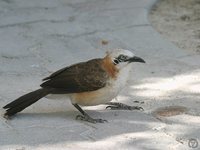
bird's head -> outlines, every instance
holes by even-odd
[[[119,69],[124,67],[131,63],[136,62],[145,63],[145,61],[141,58],[134,55],[131,51],[122,49],[117,49],[115,50],[114,50],[110,52],[108,52],[108,56],[109,56],[113,64]]]

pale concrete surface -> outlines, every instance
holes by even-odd
[[[196,138],[200,143],[200,111],[199,107],[200,85],[200,56],[186,51],[181,50],[176,47],[157,33],[152,27],[148,20],[148,12],[156,0],[59,0],[0,0],[0,81],[1,85],[0,92],[0,107],[25,93],[38,88],[42,78],[48,76],[51,72],[73,63],[96,57],[102,57],[106,49],[119,48],[129,49],[146,60],[147,64],[135,64],[133,74],[128,87],[118,96],[117,100],[132,105],[139,105],[144,107],[145,111],[117,111],[105,110],[105,106],[88,107],[86,108],[89,114],[94,117],[107,119],[110,122],[102,124],[92,124],[75,120],[75,116],[80,113],[72,107],[69,101],[65,100],[60,101],[43,99],[30,107],[11,120],[6,121],[2,116],[0,120],[0,149],[5,150],[32,150],[57,149],[63,150],[70,149],[136,149],[147,150],[164,149],[168,150],[189,149],[187,141],[191,138]],[[157,118],[151,113],[156,109],[165,106],[182,106],[187,107],[188,111],[184,114],[165,118]],[[144,104],[133,103],[135,100],[144,101]],[[108,41],[108,45],[101,45],[102,40]]]

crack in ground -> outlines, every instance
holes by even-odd
[[[50,34],[50,36],[60,37],[67,38],[73,38],[71,39],[78,38],[83,36],[92,35],[97,33],[112,32],[119,30],[127,29],[136,27],[140,27],[151,26],[150,24],[134,24],[136,25],[131,25],[122,27],[118,27],[113,29],[108,29],[110,28],[103,30],[97,30],[86,32],[79,34],[74,35],[60,34]]]
[[[42,20],[37,20],[24,22],[11,24],[4,25],[0,25],[0,28],[4,28],[13,27],[26,25],[38,23],[45,22],[56,23],[60,23],[67,22],[67,20],[50,20],[40,19]]]

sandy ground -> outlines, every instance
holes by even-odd
[[[200,54],[200,0],[160,0],[154,7],[151,12],[149,17],[152,24],[162,35],[174,43],[180,48],[197,52],[197,54]]]
[[[134,64],[132,75],[127,86],[115,100],[130,105],[136,105],[144,107],[144,111],[117,111],[106,110],[104,106],[86,107],[85,109],[92,117],[107,119],[109,123],[99,124],[92,124],[75,120],[76,115],[80,113],[70,104],[67,98],[62,100],[52,100],[44,98],[14,117],[12,120],[5,120],[2,115],[0,118],[0,150],[52,150],[57,149],[61,150],[72,149],[107,149],[154,150],[158,149],[167,150],[185,150],[195,146],[188,142],[193,139],[200,143],[200,103],[199,99],[200,95],[200,56],[192,51],[185,51],[179,48],[161,35],[153,28],[148,18],[149,11],[156,0],[109,0],[23,0],[1,0],[0,5],[0,81],[1,85],[0,92],[0,106],[3,106],[16,98],[39,87],[42,78],[46,77],[52,72],[65,66],[74,63],[98,57],[103,57],[107,49],[122,48],[131,50],[137,55],[144,58],[147,64]]]

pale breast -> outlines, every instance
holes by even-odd
[[[130,67],[128,66],[118,72],[117,78],[113,79],[110,79],[105,87],[95,91],[89,92],[78,93],[72,94],[70,95],[72,103],[76,103],[85,106],[90,106],[102,104],[110,101],[116,97],[126,84],[130,73]]]
[[[71,94],[71,99],[72,103],[76,103],[84,106],[90,106],[102,104],[110,101],[115,97],[116,97],[117,94],[114,92],[113,92],[111,88],[104,87],[104,88],[94,91],[90,92],[85,92],[81,93]]]

